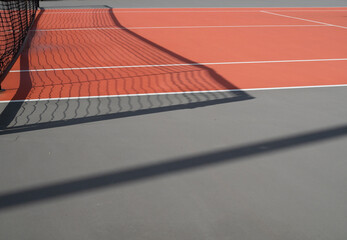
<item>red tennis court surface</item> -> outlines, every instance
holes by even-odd
[[[0,101],[31,99],[64,98],[98,96],[179,92],[217,91],[222,90],[347,85],[347,8],[235,9],[203,9],[87,9],[41,10],[38,14],[34,28],[30,31],[26,47],[18,60],[2,84],[6,91],[0,94]]]

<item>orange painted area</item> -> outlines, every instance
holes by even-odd
[[[0,94],[0,100],[37,99],[129,94],[177,92],[215,90],[327,85],[347,84],[347,61],[321,62],[273,63],[210,65],[205,63],[293,60],[347,58],[347,30],[334,27],[304,27],[299,25],[319,25],[303,21],[258,12],[264,9],[148,9],[122,9],[118,10],[106,9],[71,10],[44,10],[38,14],[35,30],[56,30],[54,31],[30,31],[26,47],[21,56],[11,70],[23,72],[10,72],[1,85],[7,90]],[[293,16],[312,19],[347,26],[347,18],[343,19],[342,15],[347,12],[347,8],[336,8],[337,11],[324,11],[330,9],[304,9],[309,11],[300,11],[303,9],[291,9],[287,12],[282,9],[267,9],[265,10]],[[95,69],[65,69],[73,68],[119,66],[133,66],[136,65],[148,65],[144,67],[136,67]],[[171,27],[173,26],[197,26],[193,28],[126,29],[136,27]],[[199,28],[199,26],[238,26],[233,28]],[[160,64],[181,64],[178,66],[152,67]],[[49,71],[31,71],[38,69],[49,69]],[[96,28],[86,30],[81,28]],[[111,27],[120,29],[106,29]]]
[[[238,26],[253,25],[269,25],[286,24],[304,25],[307,23],[294,19],[285,19],[281,20],[281,24],[275,21],[279,19],[277,16],[256,12],[170,12],[157,13],[147,12],[133,13],[131,14],[127,12],[122,14],[121,12],[116,14],[119,21],[124,22],[126,27],[134,27],[138,26],[151,27],[174,26],[225,26],[234,25]],[[146,18],[146,22],[142,20]]]
[[[181,55],[198,62],[250,61],[275,60],[282,60],[334,58],[343,58],[347,57],[347,30],[330,27],[271,27],[267,28],[227,28],[223,29],[217,28],[209,29],[181,29],[143,30],[132,30],[140,35],[157,43]],[[166,37],[174,34],[174,38]]]
[[[21,55],[29,60],[28,65],[29,69],[40,69],[53,68],[105,66],[144,65],[182,63],[186,62],[174,56],[170,51],[191,61],[200,63],[209,62],[241,61],[278,60],[329,58],[343,58],[347,56],[347,36],[346,31],[330,27],[318,27],[308,28],[297,27],[284,28],[272,27],[268,28],[232,28],[182,29],[137,29],[129,31],[104,29],[106,30],[80,31],[37,32],[30,35],[31,47]],[[19,61],[12,69],[18,71],[21,67]],[[162,46],[164,49],[157,48]]]
[[[14,96],[18,88],[20,79],[27,81],[31,81],[32,87],[26,98],[31,99],[74,97],[131,94],[175,92],[233,89],[267,88],[278,87],[308,86],[324,85],[347,84],[346,77],[347,61],[343,62],[286,63],[264,64],[234,65],[226,65],[214,66],[211,68],[201,68],[192,66],[184,67],[132,69],[133,70],[116,70],[112,69],[73,71],[41,72],[27,73],[23,74],[15,73],[10,73],[11,83],[5,87],[8,91],[4,92],[3,99],[8,99]],[[17,98],[22,99],[25,95],[18,95]],[[219,76],[214,76],[213,72],[216,72]]]
[[[283,18],[278,23],[279,17],[259,12],[263,10],[285,14],[307,16],[315,15],[319,17],[330,16],[329,20],[339,19],[344,16],[344,12],[323,12],[329,10],[347,11],[347,8],[304,8],[306,12],[302,13],[300,8],[288,8],[284,9],[278,8],[273,8],[269,9],[265,8],[214,8],[192,9],[187,9],[90,9],[78,10],[74,9],[54,10],[46,10],[40,15],[41,21],[37,22],[37,27],[41,29],[62,29],[79,28],[102,27],[111,27],[115,26],[114,20],[120,21],[124,27],[149,27],[172,26],[196,26],[207,25],[211,26],[226,25],[250,25],[279,24],[292,24],[303,25],[308,24],[303,21],[289,18]],[[309,12],[310,10],[319,12]],[[290,12],[285,11],[290,9]],[[296,9],[300,12],[295,12]]]
[[[261,64],[240,65],[224,66],[213,66],[214,69],[223,76],[228,76],[228,79],[241,89],[262,88],[287,87],[304,86],[334,85],[347,84],[346,72],[347,66],[347,61],[342,61],[340,62],[317,62],[295,63],[283,63]]]

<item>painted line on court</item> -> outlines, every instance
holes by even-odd
[[[327,26],[335,27],[345,29],[347,29],[347,27],[331,24],[323,22],[312,20],[296,17],[294,17],[286,15],[276,13],[265,11],[260,11],[260,12],[273,15],[289,18],[294,19],[301,20],[314,23],[321,24]]]
[[[271,8],[271,11],[282,12],[346,12],[347,10],[347,9],[296,9],[298,10],[292,9],[282,9],[278,10],[274,9],[272,10]]]
[[[78,28],[56,29],[42,29],[28,30],[31,32],[45,32],[64,31],[79,31],[100,30],[116,30],[137,29],[194,29],[215,28],[274,28],[279,27],[277,28],[284,27],[327,27],[329,26],[318,24],[314,25],[242,25],[218,26],[174,26],[152,27],[105,27],[83,28]]]
[[[161,9],[155,10],[127,10],[121,11],[114,9],[113,8],[112,12],[117,13],[255,13],[257,12],[269,10],[279,12],[343,12],[347,11],[347,9],[287,9],[269,8],[265,8],[267,9],[249,10],[159,10]],[[111,9],[101,9],[98,11],[88,11],[82,12],[84,11],[75,12],[77,11],[57,12],[46,12],[47,10],[44,11],[44,15],[49,14],[94,14],[98,13],[102,14],[105,13],[109,13]]]
[[[227,65],[233,65],[252,64],[256,64],[279,63],[291,63],[314,62],[320,62],[343,61],[347,61],[347,58],[337,58],[335,59],[317,59],[295,60],[280,60],[260,61],[256,61],[234,62],[221,62],[199,63],[192,63],[172,64],[168,64],[146,65],[139,65],[117,66],[111,66],[89,67],[82,67],[66,68],[44,69],[39,69],[17,70],[11,70],[10,73],[36,72],[62,71],[85,70],[111,69],[115,69],[138,68],[146,68],[169,67],[190,66],[194,66]]]
[[[171,95],[188,94],[211,93],[217,93],[240,92],[260,91],[279,90],[283,90],[304,89],[327,88],[343,87],[347,87],[347,84],[340,84],[336,85],[325,85],[303,86],[281,87],[260,88],[238,89],[215,90],[195,91],[172,92],[149,93],[135,94],[125,94],[113,95],[91,96],[72,97],[50,98],[35,99],[15,100],[6,100],[0,101],[0,103],[19,102],[23,102],[46,101],[70,100],[96,99],[105,98],[110,98],[133,97],[150,96],[165,95]]]

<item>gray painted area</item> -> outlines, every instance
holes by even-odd
[[[345,240],[347,235],[347,173],[347,111],[344,103],[347,102],[347,87],[193,94],[31,102],[0,104],[0,125],[8,127],[0,129],[0,239],[26,239],[30,240],[63,239],[86,240],[135,239],[194,239],[289,240],[298,239]],[[88,5],[88,1],[44,1],[42,6],[84,4]],[[142,7],[146,1],[123,1],[123,7]],[[207,1],[186,1],[186,5],[206,7]],[[165,1],[152,2],[148,6],[164,7]],[[167,1],[167,5],[184,6],[179,1],[174,3]],[[272,1],[262,1],[262,6],[269,6]],[[111,5],[110,1],[98,1],[102,5]],[[113,1],[120,6],[122,1]],[[225,1],[224,6],[232,3]],[[211,5],[219,3],[210,1]]]
[[[345,107],[347,87],[333,88],[261,91],[248,92],[254,98],[190,108],[181,108],[125,115],[114,115],[86,120],[81,123],[66,120],[54,126],[37,124],[39,128],[22,126],[16,132],[2,131],[0,149],[3,157],[1,161],[0,202],[0,239],[265,239],[345,239],[347,210],[346,173],[347,112]],[[56,108],[57,101],[39,103],[50,109]],[[80,100],[80,106],[98,105],[94,101]],[[106,99],[102,99],[99,108],[106,107]],[[35,103],[37,110],[44,107]],[[27,105],[30,112],[35,110]],[[36,118],[28,116],[32,122]]]

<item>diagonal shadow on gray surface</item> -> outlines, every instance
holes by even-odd
[[[57,47],[51,44],[55,41],[64,41],[71,36],[57,32],[30,32],[27,46],[22,53],[21,62],[21,69],[29,69],[29,47],[34,43],[42,43],[47,48],[43,51],[44,57],[40,58],[40,63],[49,67],[53,60],[56,68],[64,68],[59,63],[66,61],[75,66],[83,66],[86,62],[92,66],[96,58],[123,59],[130,62],[135,60],[145,65],[178,63],[185,65],[160,68],[154,68],[149,70],[125,68],[121,69],[99,69],[84,71],[72,71],[68,74],[63,71],[59,72],[38,74],[30,72],[21,72],[20,79],[20,86],[13,100],[5,107],[0,116],[0,135],[26,131],[51,128],[90,122],[171,111],[183,109],[189,109],[252,99],[250,95],[239,89],[229,81],[207,66],[200,65],[157,44],[124,27],[118,20],[112,8],[104,5],[104,9],[95,10],[96,14],[87,14],[93,18],[93,28],[100,28],[94,34],[74,36],[73,43],[86,46],[86,49],[67,46],[57,51]],[[110,89],[115,86],[122,89],[123,96],[87,99],[74,99],[47,101],[31,101],[19,102],[14,100],[32,98],[31,89],[41,89],[38,98],[44,98],[47,94],[62,97],[69,91],[87,91],[89,96],[97,95],[99,89]],[[222,92],[166,94],[139,96],[125,96],[136,91],[143,92],[145,88],[155,91],[166,92],[171,83],[178,93],[187,91],[187,83],[195,89],[213,89],[217,86],[233,91]],[[38,27],[40,21],[45,22],[45,10],[41,9],[34,26]],[[95,44],[91,47],[90,38]],[[46,55],[51,51],[56,54]],[[105,38],[109,42],[102,42]]]
[[[239,147],[226,149],[218,151],[176,159],[170,159],[165,161],[131,168],[122,170],[117,170],[84,178],[68,180],[49,185],[45,185],[17,191],[0,193],[0,211],[19,206],[43,201],[55,198],[59,198],[71,195],[99,189],[114,187],[139,181],[167,176],[168,175],[196,169],[234,162],[240,160],[247,160],[247,158],[257,155],[265,154],[305,145],[312,144],[337,138],[347,136],[347,124],[313,132],[304,133],[302,134],[264,141]]]

